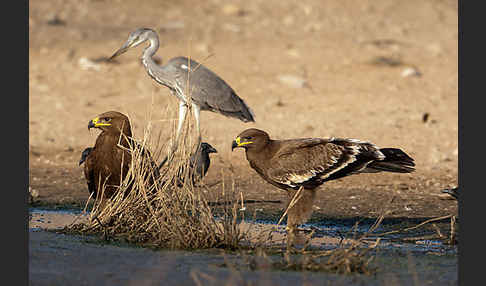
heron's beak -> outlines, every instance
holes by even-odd
[[[122,47],[115,52],[108,60],[111,60],[124,53],[130,48],[130,45],[127,43],[125,43]]]
[[[108,126],[112,125],[109,123],[103,123],[99,122],[99,118],[97,118],[99,117],[95,118],[89,121],[88,127],[88,131],[91,128],[98,128],[102,126]]]
[[[240,147],[241,147],[245,145],[253,143],[254,142],[249,141],[243,142],[241,142],[241,138],[239,137],[237,137],[232,143],[232,152],[235,148]]]

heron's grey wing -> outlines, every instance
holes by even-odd
[[[178,57],[170,60],[167,64],[172,69],[178,69],[178,79],[185,88],[188,80],[190,87],[188,91],[191,95],[193,101],[203,110],[208,110],[220,113],[226,116],[237,118],[245,122],[254,121],[254,115],[250,108],[235,92],[229,84],[228,84],[220,77],[203,65],[193,60],[188,61],[186,57]],[[189,68],[189,64],[191,72],[188,74]]]

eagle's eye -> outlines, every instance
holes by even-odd
[[[247,136],[243,138],[246,140],[249,140],[253,138],[251,136]]]
[[[103,120],[106,122],[110,122],[111,120],[111,118],[107,117],[106,116]]]

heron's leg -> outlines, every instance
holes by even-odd
[[[173,146],[173,150],[174,152],[177,148],[177,144],[178,146],[179,139],[186,116],[188,107],[186,103],[184,101],[180,101],[179,104],[179,112],[178,125],[176,133],[175,145]]]
[[[200,129],[200,107],[197,105],[193,103],[192,102],[192,107],[193,113],[196,123],[196,129],[198,136],[198,142],[197,146],[199,146],[201,143],[202,139]]]
[[[172,160],[174,154],[177,149],[179,141],[179,139],[186,116],[188,107],[186,103],[180,100],[179,105],[179,113],[178,124],[176,132],[176,137],[174,142],[173,142],[168,154],[162,161],[158,167],[159,171],[168,160],[169,164]]]

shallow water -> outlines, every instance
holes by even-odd
[[[101,244],[95,237],[66,235],[43,231],[46,229],[56,229],[88,217],[79,210],[54,210],[30,209],[29,236],[29,279],[37,285],[68,284],[84,283],[128,285],[142,284],[153,285],[187,284],[192,285],[257,285],[299,285],[303,283],[310,285],[457,285],[457,246],[450,246],[434,240],[425,240],[407,243],[397,241],[397,237],[383,237],[378,245],[371,253],[374,257],[372,265],[378,268],[376,275],[369,276],[361,274],[345,275],[320,272],[316,273],[312,272],[249,270],[247,261],[240,254],[222,254],[220,250],[186,251],[151,250],[138,247],[131,247],[109,244]],[[313,244],[319,248],[332,248],[337,246],[343,233],[349,233],[352,229],[349,225],[332,222],[328,224],[305,224],[302,229],[314,230]],[[271,221],[261,221],[256,224],[246,221],[241,225],[250,225],[258,230],[276,226]],[[276,232],[285,238],[285,226],[279,226]],[[234,261],[235,268],[221,267],[229,261]],[[357,231],[368,231],[369,225],[363,224]]]
[[[32,217],[30,220],[30,230],[52,229],[61,228],[74,222],[79,223],[89,217],[89,212],[84,212],[78,209],[65,209],[53,210],[38,208],[30,208],[29,213]],[[346,238],[351,239],[357,235],[365,233],[370,229],[371,225],[364,223],[351,226],[348,224],[330,221],[326,222],[308,223],[301,226],[301,229],[308,233],[314,230],[313,240],[317,240],[324,237],[329,246],[321,245],[322,248],[333,248],[333,243],[328,239],[333,238],[338,240]],[[398,233],[384,236],[380,236],[379,248],[388,249],[399,249],[403,251],[438,252],[439,253],[457,253],[457,246],[449,245],[440,240],[420,239],[413,242],[404,242],[402,239],[407,235]],[[285,236],[285,225],[276,226],[276,222],[269,220],[259,220],[253,221],[245,219],[245,223],[255,225],[262,229],[266,227],[273,228],[275,233]],[[373,233],[369,234],[367,240],[371,242],[375,241],[378,237],[373,234],[389,231],[394,226],[389,226],[385,227],[380,224]]]

